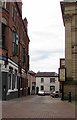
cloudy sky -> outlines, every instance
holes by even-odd
[[[60,0],[22,0],[23,4],[23,18],[26,17],[28,21],[28,33],[30,40],[29,50],[30,58],[30,70],[33,70],[34,72],[43,71],[58,72],[59,64],[59,62],[60,58],[64,58],[65,54],[64,52],[65,50],[65,36],[63,23],[61,11],[60,4]]]

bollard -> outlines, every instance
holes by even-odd
[[[69,102],[71,102],[71,92],[69,92]]]

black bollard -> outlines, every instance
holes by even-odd
[[[69,92],[69,102],[71,102],[71,92]]]

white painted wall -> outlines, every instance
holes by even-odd
[[[39,87],[39,90],[41,90],[41,86],[44,86],[44,91],[46,91],[50,92],[50,86],[55,86],[55,91],[59,91],[59,86],[58,77],[36,77],[36,87]],[[51,82],[50,84],[50,78],[55,78],[55,82]],[[41,78],[44,78],[44,82],[42,84],[41,82]]]

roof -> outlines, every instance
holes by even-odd
[[[36,75],[36,77],[54,77],[52,76],[57,77],[58,77],[58,74],[54,72],[37,72]]]
[[[31,70],[32,71],[28,71],[28,74],[35,76],[37,74]]]

